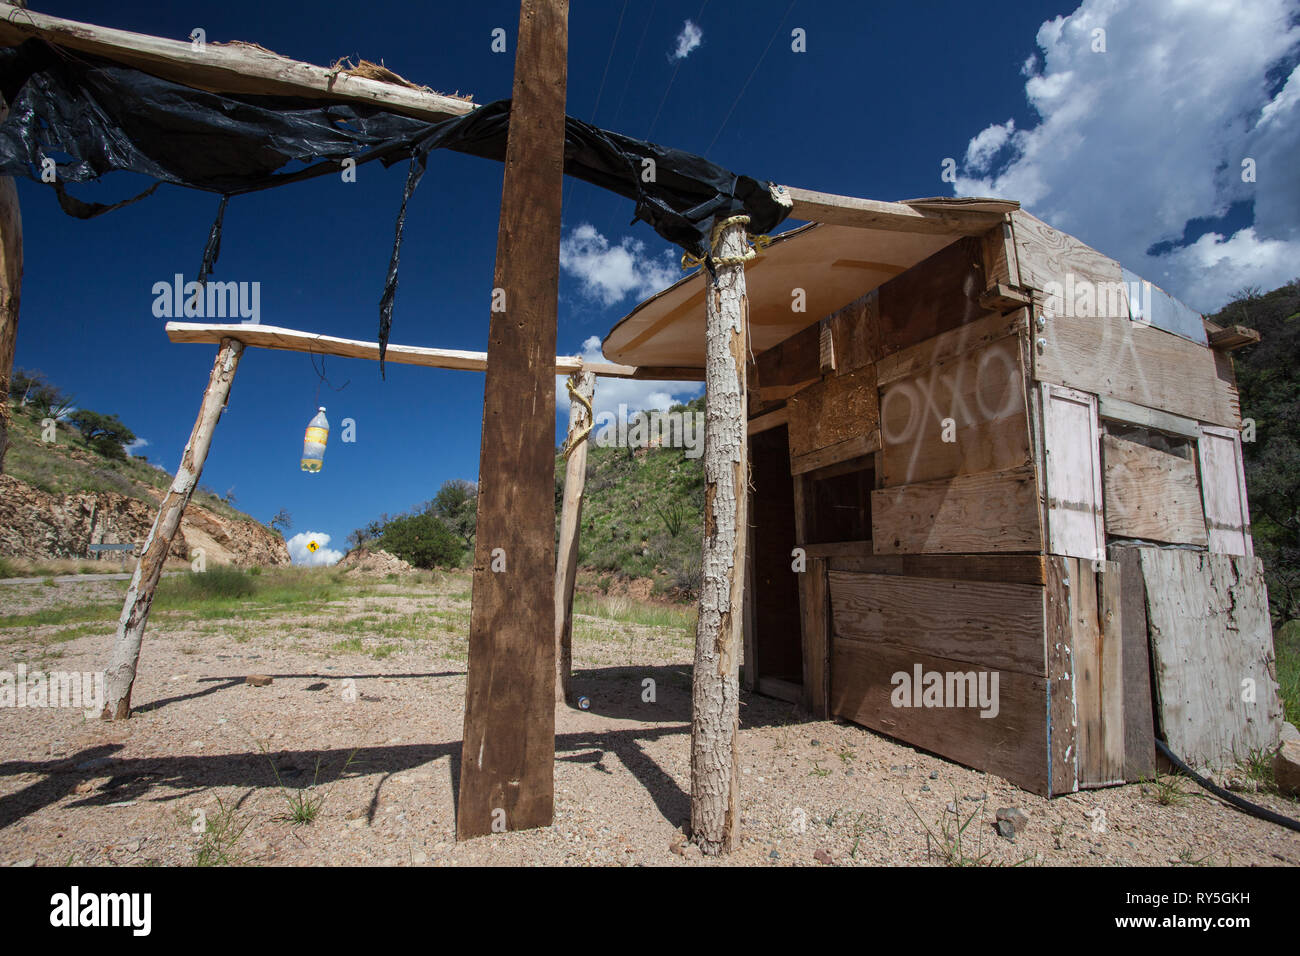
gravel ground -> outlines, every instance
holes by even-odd
[[[576,691],[591,699],[590,711],[564,708],[557,713],[556,812],[552,827],[455,843],[455,783],[462,729],[467,599],[381,584],[380,592],[319,609],[249,621],[159,618],[147,634],[132,721],[105,724],[68,709],[0,709],[0,864],[185,865],[204,859],[266,865],[718,865],[679,845],[678,832],[689,816],[689,634],[580,616],[575,637]],[[726,862],[747,865],[938,865],[955,861],[1008,865],[1299,865],[1300,835],[1239,813],[1181,780],[1186,797],[1162,806],[1152,785],[1131,785],[1048,800],[850,724],[805,721],[788,704],[748,694],[742,699],[740,844]],[[113,631],[107,623],[95,632],[52,646],[45,627],[0,631],[0,667],[31,666],[71,671],[102,669]],[[5,613],[92,600],[88,585],[0,588]],[[429,634],[416,639],[387,635],[382,622],[415,613],[425,615]],[[1013,842],[996,834],[996,809],[1022,808],[1029,822]],[[296,799],[323,800],[312,823],[296,826],[288,816]],[[1300,815],[1299,803],[1261,794],[1256,800],[1291,816]],[[246,685],[249,673],[274,676],[268,687]],[[644,679],[655,680],[656,702],[642,702]]]

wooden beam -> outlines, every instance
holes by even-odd
[[[438,121],[469,113],[477,107],[473,102],[403,85],[356,76],[280,56],[248,42],[222,43],[167,39],[55,17],[0,2],[0,46],[16,46],[34,35],[61,47],[107,58],[183,85],[219,93],[290,96],[368,104],[423,119]]]
[[[138,664],[143,635],[156,588],[185,510],[199,481],[216,425],[226,404],[243,347],[239,341],[228,339],[222,342],[214,363],[195,424],[170,488],[163,500],[152,528],[141,550],[123,607],[109,665],[105,674],[105,704],[102,714],[104,719],[124,719],[130,717],[131,695]]]
[[[22,224],[18,196],[12,177],[0,177],[0,473],[4,473],[3,465],[9,442],[10,413],[8,396],[15,352],[23,267],[23,247]],[[8,115],[8,108],[0,96],[0,121]]]
[[[743,257],[747,247],[744,225],[735,222],[723,229],[714,253],[717,260],[736,260],[731,264],[719,264],[706,296],[706,444],[704,462],[706,484],[701,587],[693,672],[691,764],[691,838],[707,856],[731,852],[739,827],[737,745],[739,708],[738,670],[743,636],[743,596],[748,514],[748,442],[746,437],[748,333],[748,308]]]
[[[554,820],[555,620],[553,581],[555,565],[554,465],[555,367],[567,61],[568,0],[522,0],[496,257],[495,286],[504,297],[505,307],[490,316],[464,728],[457,819],[457,839],[548,825]]]
[[[1207,334],[1210,347],[1222,351],[1233,351],[1259,342],[1261,337],[1257,330],[1238,325],[1221,328],[1207,322]]]
[[[376,343],[349,339],[260,324],[217,324],[169,322],[164,326],[170,341],[178,343],[218,343],[225,338],[237,339],[246,346],[372,360],[378,360],[379,351]],[[389,344],[384,356],[387,362],[457,370],[486,371],[489,353]],[[623,378],[640,377],[641,369],[612,363],[588,362],[576,356],[557,356],[555,360],[555,375],[567,375],[586,371],[599,376]]]
[[[790,218],[881,230],[918,233],[981,236],[1002,222],[1006,211],[993,211],[989,208],[971,208],[956,204],[915,204],[888,202],[829,194],[796,187],[783,187],[794,204]],[[1007,209],[1016,208],[1016,203],[1005,203]]]
[[[589,443],[588,438],[594,422],[590,411],[595,385],[595,375],[589,371],[572,374],[568,380],[570,395],[569,426],[566,441],[566,470],[555,578],[555,630],[557,661],[556,703],[566,703],[570,698],[570,684],[572,668],[572,616],[580,537],[582,511]]]

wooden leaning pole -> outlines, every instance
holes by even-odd
[[[567,60],[568,0],[523,0],[521,5],[495,268],[495,289],[505,297],[505,310],[490,313],[464,722],[457,813],[457,839],[462,840],[498,832],[546,826],[553,821],[555,738],[554,684],[556,677],[552,578],[555,568],[554,469],[555,376]]]
[[[743,596],[748,504],[747,402],[748,310],[744,264],[749,255],[744,216],[733,216],[716,224],[713,231],[714,276],[706,291],[706,431],[704,465],[706,482],[701,586],[693,672],[691,758],[691,838],[707,856],[731,852],[737,828],[737,739],[739,712],[739,664],[743,634]]]
[[[0,474],[4,470],[3,465],[9,442],[8,436],[10,425],[9,390],[15,353],[23,266],[23,241],[21,216],[16,186],[11,176],[0,177]],[[7,117],[8,109],[0,97],[0,121]]]
[[[173,481],[163,501],[137,562],[120,617],[109,666],[105,675],[105,706],[101,716],[106,719],[124,719],[130,717],[130,703],[145,627],[158,583],[185,510],[199,481],[216,425],[225,406],[244,345],[235,339],[224,339],[219,348],[195,424]]]
[[[571,375],[566,382],[570,400],[570,419],[565,445],[566,468],[555,575],[555,635],[557,672],[555,692],[557,705],[570,701],[572,664],[572,608],[577,569],[589,439],[594,423],[592,403],[596,377],[594,372],[581,371]]]

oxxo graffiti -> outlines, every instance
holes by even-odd
[[[928,374],[891,383],[881,396],[880,420],[883,443],[888,447],[912,445],[905,476],[910,479],[923,446],[932,440],[955,441],[957,428],[1004,418],[1021,411],[1021,390],[1018,385],[1020,370],[1017,356],[1009,344],[994,344],[982,350],[974,363],[962,361],[932,367]]]

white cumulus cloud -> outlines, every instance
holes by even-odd
[[[1039,119],[1025,129],[1010,123],[989,125],[970,139],[956,194],[1016,198],[1036,216],[1076,236],[1203,311],[1214,311],[1245,284],[1272,289],[1300,273],[1300,112],[1300,5],[1294,0],[1189,3],[1183,0],[1084,0],[1072,13],[1041,24],[1036,37],[1039,51],[1024,62],[1025,94]],[[1253,203],[1253,222],[1208,233],[1187,244],[1183,232],[1191,221],[1223,218],[1236,203]],[[1243,161],[1252,159],[1256,182],[1243,181]],[[1096,52],[1099,31],[1104,31],[1105,52]]]
[[[128,455],[134,456],[142,449],[150,445],[150,443],[146,438],[138,437],[131,442],[125,445],[124,448]]]
[[[657,258],[647,254],[644,242],[627,236],[614,245],[591,224],[583,222],[561,241],[560,262],[562,269],[581,280],[583,293],[609,307],[631,294],[638,300],[654,294],[681,277],[670,250]]]
[[[307,566],[329,566],[337,563],[343,556],[343,552],[326,547],[331,539],[331,535],[321,532],[307,531],[295,534],[287,540],[286,545],[293,564]],[[309,545],[314,542],[317,547],[315,551],[310,550]]]
[[[670,60],[683,60],[702,44],[702,30],[688,18],[684,23],[681,31],[675,40],[675,48],[669,56]]]

